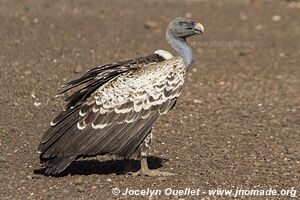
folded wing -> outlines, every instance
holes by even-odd
[[[126,64],[116,65],[118,69],[108,67],[100,68],[96,68],[88,72],[85,76],[68,83],[67,86],[71,87],[86,83],[91,86],[85,88],[78,91],[78,95],[74,95],[68,98],[69,103],[65,110],[53,120],[51,126],[45,134],[39,146],[39,150],[41,153],[41,160],[46,162],[50,159],[78,155],[96,155],[111,154],[123,157],[130,157],[141,143],[147,135],[160,115],[167,113],[174,105],[183,87],[185,76],[182,60],[178,58],[168,60],[158,61],[157,57],[155,62],[149,58],[150,62],[145,62],[137,64],[132,64],[126,68]],[[97,88],[90,91],[86,91],[94,86],[95,80],[103,80],[106,78],[110,80],[103,83],[99,81]],[[110,73],[118,73],[118,75],[112,75],[106,70],[111,70]],[[98,70],[97,75],[92,73]],[[88,78],[94,76],[94,79]]]

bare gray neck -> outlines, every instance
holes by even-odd
[[[194,60],[194,57],[193,52],[191,48],[187,43],[186,40],[183,39],[175,35],[169,31],[166,32],[166,37],[167,41],[170,45],[183,60],[188,70],[190,68]]]

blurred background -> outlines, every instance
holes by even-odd
[[[118,187],[122,189],[130,187],[135,189],[177,187],[187,186],[204,190],[219,188],[224,189],[249,188],[300,189],[300,114],[300,58],[300,2],[291,0],[232,0],[220,1],[198,0],[132,0],[85,0],[22,1],[16,0],[1,0],[0,5],[0,109],[0,199],[55,199],[60,198],[75,199],[112,199],[111,188]],[[189,39],[189,43],[193,47],[196,59],[188,79],[185,89],[175,109],[158,122],[154,131],[155,138],[149,154],[153,156],[150,166],[157,167],[157,161],[162,169],[179,174],[171,178],[153,178],[118,175],[117,170],[123,164],[119,162],[101,162],[101,158],[95,158],[85,162],[79,161],[70,167],[66,175],[59,177],[47,177],[34,171],[40,169],[37,146],[51,119],[61,110],[64,103],[62,99],[54,97],[59,91],[61,85],[68,80],[79,76],[88,69],[103,64],[147,55],[158,49],[170,50],[165,40],[165,29],[169,22],[177,16],[191,18],[205,26],[204,36]],[[213,198],[202,195],[203,200]]]

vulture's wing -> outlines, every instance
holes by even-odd
[[[181,92],[184,83],[186,72],[181,58],[173,58],[168,60],[147,62],[136,64],[131,64],[126,67],[126,63],[117,66],[118,70],[114,67],[110,68],[108,64],[106,69],[96,68],[87,73],[98,75],[85,75],[86,77],[90,76],[94,76],[93,80],[81,78],[70,82],[70,85],[78,85],[81,83],[88,83],[88,86],[71,95],[72,98],[68,98],[69,106],[53,121],[52,125],[45,134],[39,146],[39,150],[41,153],[41,160],[47,162],[47,159],[65,157],[77,155],[96,155],[111,154],[129,158],[136,149],[148,134],[159,115],[164,114],[172,108]],[[95,87],[94,80],[100,80],[96,89],[90,89],[90,87]],[[117,75],[110,75],[117,72],[122,71]],[[107,79],[104,83],[101,81]]]
[[[64,89],[59,95],[64,93],[77,86],[86,85],[65,99],[67,102],[66,109],[82,104],[83,101],[91,95],[94,91],[105,83],[109,81],[119,75],[130,70],[134,70],[142,67],[149,64],[153,63],[157,63],[161,62],[165,60],[165,58],[155,53],[148,56],[138,58],[109,64],[104,65],[96,67],[88,71],[83,76],[68,82],[62,86]]]

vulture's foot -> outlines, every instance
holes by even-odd
[[[146,158],[142,158],[141,163],[141,169],[139,171],[130,173],[131,175],[136,176],[147,176],[151,177],[166,176],[170,176],[177,175],[169,172],[167,172],[156,170],[150,170],[148,167],[147,159]]]
[[[136,176],[144,176],[155,177],[168,176],[172,176],[176,175],[176,174],[164,171],[155,170],[151,170],[149,169],[145,171],[141,170],[140,170],[136,172],[130,173],[131,175]]]

